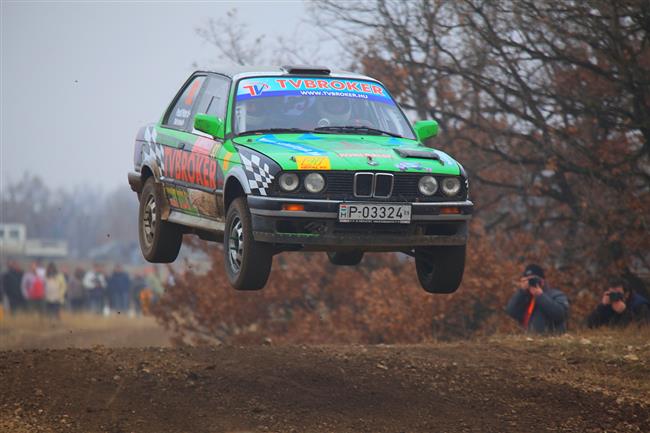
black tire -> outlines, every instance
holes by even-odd
[[[139,218],[138,224],[139,228],[139,240],[142,253],[146,260],[153,263],[168,263],[172,262],[177,258],[182,242],[182,233],[180,227],[172,223],[161,220],[161,212],[164,199],[156,187],[153,177],[149,177],[145,183],[142,191],[140,195]]]
[[[348,266],[354,266],[358,265],[361,261],[363,257],[364,253],[363,251],[347,251],[343,252],[327,252],[328,257],[331,263],[335,265]]]
[[[273,245],[268,243],[258,242],[253,239],[251,216],[247,204],[245,197],[239,197],[234,200],[228,208],[224,233],[224,260],[226,273],[231,284],[236,290],[258,290],[263,288],[267,281],[272,267]]]
[[[466,247],[464,246],[441,246],[416,248],[415,253],[415,260],[417,275],[421,285],[424,290],[430,293],[447,294],[455,292],[460,285],[464,273],[465,261]]]

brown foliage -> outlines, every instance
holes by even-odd
[[[435,145],[457,157],[469,172],[478,219],[473,226],[464,281],[458,293],[447,296],[428,296],[417,285],[413,263],[393,254],[369,255],[359,268],[335,268],[327,262],[324,254],[285,254],[275,258],[275,269],[266,289],[259,293],[232,292],[221,272],[223,265],[219,252],[214,253],[213,269],[207,276],[187,275],[161,299],[159,317],[181,334],[231,341],[270,336],[281,341],[412,342],[435,338],[460,337],[514,328],[501,312],[523,263],[534,260],[547,268],[550,283],[566,291],[571,301],[574,327],[595,304],[609,274],[624,275],[637,289],[645,289],[640,276],[650,271],[650,232],[647,219],[650,212],[650,48],[648,30],[650,7],[642,0],[590,0],[559,5],[552,0],[404,2],[400,0],[353,2],[325,0],[311,4],[315,19],[358,55],[356,68],[385,82],[400,103],[419,118],[438,118],[444,133]]]
[[[520,238],[516,241],[539,253],[521,257],[499,255],[501,251],[510,251],[510,246],[495,247],[495,242],[510,242],[505,239],[488,238],[476,222],[468,250],[466,273],[460,289],[452,295],[433,295],[425,293],[419,286],[413,261],[406,256],[388,253],[366,255],[359,267],[338,267],[330,264],[324,253],[284,253],[275,257],[273,271],[266,287],[258,292],[237,292],[230,287],[223,272],[223,249],[202,244],[210,254],[213,263],[210,271],[202,276],[191,272],[176,276],[177,283],[169,288],[156,306],[155,313],[161,322],[174,332],[181,341],[260,342],[267,336],[278,342],[323,343],[413,343],[434,339],[453,339],[516,329],[502,310],[513,290],[514,284],[524,263],[544,258],[543,250],[534,247],[531,239]]]
[[[472,183],[472,198],[490,236],[501,233],[511,237],[526,236],[542,240],[551,256],[546,258],[552,267],[563,271],[577,287],[601,287],[606,274],[621,274],[639,289],[644,290],[639,277],[650,273],[650,133],[650,41],[648,30],[650,11],[647,2],[637,0],[587,1],[561,5],[549,0],[404,2],[397,0],[381,0],[354,4],[332,0],[324,0],[313,6],[315,19],[332,24],[331,31],[358,48],[359,65],[364,72],[385,82],[403,106],[413,109],[418,117],[432,116],[440,121],[443,133],[433,145],[451,153],[465,165]],[[524,251],[513,242],[515,254]]]

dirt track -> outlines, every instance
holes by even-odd
[[[415,432],[650,431],[650,343],[645,335],[622,343],[612,336],[568,337],[549,339],[504,338],[461,343],[412,346],[314,346],[117,349],[105,348],[0,352],[0,431],[5,432],[222,432]]]

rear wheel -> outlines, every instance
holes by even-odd
[[[273,245],[266,243],[258,242],[253,239],[251,216],[246,201],[245,197],[239,197],[232,202],[227,212],[224,236],[224,260],[227,275],[232,286],[238,290],[258,290],[264,287],[268,279],[271,270],[273,253]]]
[[[421,285],[424,290],[430,293],[452,293],[456,291],[461,283],[464,271],[466,246],[441,246],[416,248],[415,253],[415,260],[417,275]]]
[[[364,253],[363,251],[347,251],[343,252],[327,252],[328,257],[331,263],[335,265],[349,266],[353,266],[358,265],[361,261],[363,257]]]
[[[155,186],[155,182],[153,177],[149,177],[145,183],[140,196],[139,219],[139,239],[142,253],[146,260],[153,263],[168,263],[172,262],[177,258],[182,242],[182,233],[180,229],[177,225],[161,220],[161,212],[163,203],[163,199]]]

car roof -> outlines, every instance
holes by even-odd
[[[238,66],[227,68],[223,68],[206,71],[196,71],[199,72],[211,72],[226,76],[234,80],[251,77],[273,75],[282,75],[293,76],[291,75],[306,76],[310,75],[319,76],[327,76],[335,78],[345,78],[360,79],[378,82],[376,79],[360,74],[348,71],[332,70],[326,67],[307,65],[288,65],[286,66]],[[329,70],[330,74],[317,73],[323,70]]]

